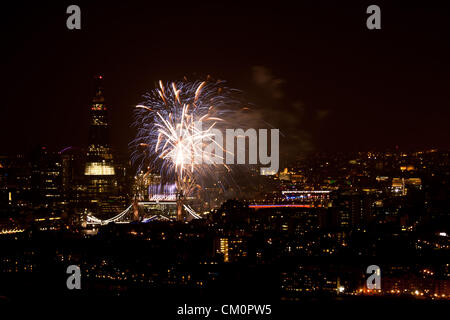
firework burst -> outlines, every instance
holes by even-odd
[[[191,194],[198,184],[198,179],[214,170],[214,165],[204,163],[211,159],[215,155],[205,152],[204,146],[211,143],[215,143],[212,129],[225,121],[223,117],[230,111],[235,102],[231,97],[232,90],[223,86],[223,82],[198,81],[192,82],[187,81],[173,82],[164,84],[160,80],[159,87],[144,96],[146,100],[135,108],[135,121],[134,125],[137,129],[136,139],[131,144],[133,149],[132,158],[133,162],[138,163],[138,171],[158,170],[167,181],[175,181],[178,189],[186,195]]]

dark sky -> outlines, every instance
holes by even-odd
[[[385,149],[399,145],[401,149],[433,147],[449,148],[450,92],[449,88],[450,28],[450,9],[437,2],[392,1],[388,3],[375,1],[299,1],[277,1],[265,6],[261,2],[233,4],[218,1],[154,2],[113,1],[99,2],[60,1],[56,3],[36,1],[31,3],[2,4],[1,26],[2,56],[1,63],[2,93],[0,103],[0,153],[26,152],[34,146],[44,144],[56,150],[69,145],[83,146],[87,143],[89,103],[93,92],[93,76],[100,73],[104,76],[106,97],[110,112],[113,144],[124,152],[133,134],[130,124],[132,107],[141,101],[142,94],[153,88],[158,80],[177,80],[185,75],[192,79],[210,74],[216,78],[228,80],[230,86],[243,90],[249,100],[257,104],[267,120],[288,136],[296,136],[296,148],[323,151]],[[382,15],[382,30],[366,29],[366,7],[371,4],[379,4]],[[67,30],[66,25],[66,7],[77,3],[81,9],[81,30]]]

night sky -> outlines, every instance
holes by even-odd
[[[131,2],[62,1],[55,3],[38,1],[33,3],[2,4],[1,27],[2,51],[0,117],[0,153],[25,152],[38,145],[46,145],[55,150],[72,145],[84,147],[87,143],[89,105],[93,92],[94,76],[101,73],[105,80],[105,93],[110,112],[112,144],[124,153],[134,133],[130,127],[133,106],[142,101],[141,95],[153,88],[158,80],[177,80],[185,76],[191,79],[202,78],[209,74],[215,78],[227,80],[229,85],[243,91],[247,99],[256,105],[255,110],[292,140],[291,147],[299,151],[346,151],[394,148],[397,144],[403,150],[435,147],[450,148],[450,83],[450,9],[442,4],[427,2],[396,1],[390,4],[378,1],[361,1],[343,5],[341,1],[296,1],[302,4],[277,1],[268,6],[258,2],[251,4],[222,4],[217,1],[204,2]],[[382,30],[366,29],[366,9],[371,3],[381,6]],[[66,25],[66,7],[75,3],[81,7],[81,30],[67,30]]]

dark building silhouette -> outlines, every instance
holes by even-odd
[[[0,155],[0,207],[5,205],[8,206],[20,204],[27,205],[31,199],[31,165],[28,159],[22,155],[16,155],[12,156]]]
[[[50,151],[45,147],[39,147],[33,151],[31,158],[31,187],[33,202],[36,204],[55,204],[61,201],[62,197],[61,191],[61,161],[60,156],[58,153]]]

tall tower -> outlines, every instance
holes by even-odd
[[[117,182],[115,178],[115,171],[109,138],[109,129],[107,113],[107,108],[104,102],[105,101],[103,93],[102,76],[98,76],[95,80],[96,84],[95,89],[95,93],[90,106],[90,122],[88,148],[84,175],[88,178],[88,193],[93,200],[98,200],[112,194],[117,186]]]

